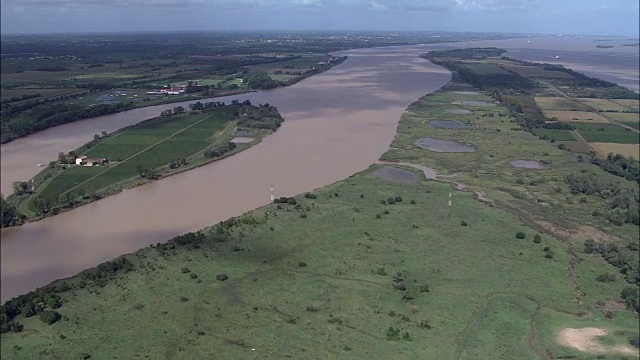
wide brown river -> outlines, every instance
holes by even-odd
[[[266,204],[270,201],[270,186],[274,183],[276,196],[292,195],[311,190],[345,178],[377,161],[392,141],[399,118],[408,105],[420,97],[441,87],[450,80],[450,72],[417,57],[430,49],[470,45],[459,43],[454,45],[419,46],[354,50],[337,53],[350,56],[348,60],[328,71],[286,88],[225,98],[220,100],[249,99],[254,103],[269,103],[278,107],[285,119],[283,126],[257,146],[223,160],[140,187],[132,189],[65,213],[19,227],[1,230],[1,301],[25,293],[59,278],[71,276],[88,267],[188,231],[193,231]],[[2,193],[9,194],[12,181],[29,179],[41,169],[35,165],[55,159],[58,152],[71,150],[92,139],[93,135],[104,130],[109,132],[158,115],[161,110],[177,105],[173,104],[140,109],[59,126],[1,146]],[[476,43],[470,46],[502,46],[506,48],[527,48],[527,39]]]

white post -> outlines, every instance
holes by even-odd
[[[274,195],[273,190],[274,192],[273,183],[271,186],[271,201],[273,202],[275,198]]]

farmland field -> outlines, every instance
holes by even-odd
[[[640,144],[633,144],[607,143],[593,142],[588,144],[595,149],[601,156],[606,157],[609,153],[620,154],[628,157],[632,157],[636,159],[640,159],[639,155],[640,153]]]
[[[571,131],[569,130],[547,129],[541,128],[535,130],[536,134],[540,134],[545,135],[550,139],[557,141],[574,141],[576,140]]]
[[[583,142],[579,141],[560,141],[559,140],[558,145],[562,145],[567,149],[570,151],[577,153],[580,153],[587,154],[594,150],[593,149]]]
[[[81,155],[97,158],[106,158],[114,163],[107,166],[88,167],[73,165],[54,177],[40,193],[39,197],[46,201],[56,201],[60,195],[72,191],[74,196],[79,193],[90,194],[139,175],[139,167],[146,169],[153,169],[164,166],[173,160],[188,157],[219,140],[211,137],[214,133],[219,132],[234,119],[235,106],[225,106],[197,115],[184,115],[153,119],[108,137]]]
[[[639,141],[639,134],[628,130],[614,124],[603,124],[579,122],[572,122],[572,123],[584,138],[589,142],[621,143],[622,144],[637,144]]]
[[[583,122],[604,123],[608,123],[609,121],[598,113],[583,111],[571,111],[549,110],[542,111],[546,117],[551,118],[556,118],[562,122]]]
[[[577,99],[588,105],[601,111],[616,111],[614,112],[624,111],[628,110],[628,107],[619,104],[613,101],[606,99],[584,98]]]
[[[542,67],[536,66],[506,65],[504,67],[508,70],[513,71],[524,77],[529,77],[552,78],[573,78],[572,75],[565,72],[559,71],[554,71],[544,70]]]
[[[610,100],[621,105],[625,106],[631,110],[636,112],[640,111],[640,100],[626,99],[612,99]]]
[[[535,100],[538,106],[543,110],[555,110],[578,111],[582,111],[587,110],[586,107],[582,106],[578,103],[569,99],[562,97],[535,97]]]

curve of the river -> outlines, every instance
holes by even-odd
[[[323,73],[286,88],[216,99],[223,101],[250,99],[254,103],[270,103],[277,106],[286,120],[280,130],[257,146],[221,161],[109,197],[66,213],[16,228],[2,229],[0,285],[2,301],[99,263],[188,231],[193,231],[268,203],[270,183],[276,184],[276,196],[292,195],[323,186],[347,177],[375,162],[392,141],[400,115],[411,102],[445,84],[450,78],[449,72],[417,57],[428,50],[458,47],[498,46],[510,50],[508,55],[525,60],[537,61],[561,50],[590,55],[575,57],[574,67],[587,66],[591,75],[625,85],[638,83],[638,72],[628,59],[638,59],[637,48],[598,49],[593,39],[556,39],[547,37],[346,51],[339,54],[350,56],[347,61]],[[172,104],[131,110],[127,112],[65,124],[1,146],[2,193],[10,193],[12,181],[29,179],[40,170],[36,165],[55,159],[57,153],[78,147],[102,131],[110,132],[155,116],[162,110],[178,105]]]
[[[412,101],[447,84],[451,76],[447,70],[419,58],[421,51],[415,48],[389,48],[347,51],[348,60],[328,71],[286,88],[231,97],[276,105],[284,116],[285,122],[277,132],[258,145],[226,159],[137,188],[129,190],[68,212],[19,227],[2,230],[1,253],[1,296],[3,301],[60,278],[70,276],[88,267],[188,231],[193,231],[266,204],[270,201],[270,184],[275,184],[276,196],[292,195],[311,190],[345,178],[375,163],[392,141],[400,115]],[[3,145],[3,181],[17,173],[5,174],[5,168],[21,169],[26,161],[30,164],[24,170],[24,179],[32,175],[35,164],[47,162],[59,152],[76,147],[101,130],[111,131],[156,115],[160,110],[176,104],[142,109],[61,126]]]

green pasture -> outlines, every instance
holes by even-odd
[[[240,218],[248,220],[221,239],[213,229],[204,229],[207,239],[197,250],[168,246],[168,250],[144,249],[127,256],[134,264],[135,270],[108,281],[104,287],[89,286],[62,293],[64,304],[58,311],[67,318],[49,327],[35,317],[18,319],[26,326],[22,334],[3,334],[2,356],[13,358],[73,358],[88,354],[91,358],[148,356],[152,358],[300,358],[322,354],[332,358],[536,359],[536,352],[547,348],[564,354],[581,355],[552,342],[554,332],[575,323],[582,308],[575,303],[574,274],[566,268],[570,258],[563,243],[543,233],[541,244],[532,242],[536,232],[513,215],[475,200],[470,192],[452,190],[451,185],[422,179],[413,185],[391,183],[368,175],[374,168],[314,192],[316,199],[296,198],[299,206],[270,204]],[[580,276],[591,278],[611,269],[596,259],[586,259],[591,265],[580,268]],[[634,333],[626,311],[621,311],[614,325]],[[618,289],[621,283],[606,283],[601,293],[592,292],[594,300]],[[611,322],[595,319],[595,313],[588,321],[599,326],[612,326]],[[381,200],[398,196],[403,200],[394,204],[381,204]],[[523,240],[514,237],[519,230],[527,235]],[[225,282],[215,279],[222,273],[229,277]],[[555,255],[547,259],[545,246]],[[401,282],[406,290],[397,289]]]
[[[40,197],[49,200],[57,200],[60,194],[69,193],[75,197],[81,192],[89,194],[106,189],[118,183],[139,175],[138,168],[153,169],[165,166],[173,160],[192,156],[218,140],[212,135],[222,130],[233,120],[235,107],[230,106],[209,110],[205,113],[194,115],[183,115],[154,119],[109,136],[81,155],[109,159],[112,163],[107,166],[88,167],[72,165],[65,170],[61,170],[44,188],[39,190]]]
[[[598,123],[572,122],[571,123],[588,142],[606,142],[610,143],[635,144],[639,142],[639,134],[614,124]]]
[[[571,131],[570,130],[548,129],[540,128],[535,130],[536,134],[546,135],[550,139],[557,141],[574,141],[576,140]]]
[[[457,175],[451,181],[458,181],[508,204],[513,208],[522,210],[524,217],[545,218],[569,224],[580,223],[615,232],[618,236],[632,238],[638,237],[638,227],[630,225],[618,227],[590,214],[596,209],[606,210],[609,206],[601,199],[590,197],[590,203],[579,203],[579,197],[570,193],[564,180],[566,175],[583,172],[595,172],[598,176],[630,189],[634,186],[589,164],[577,162],[577,155],[558,149],[557,144],[543,141],[512,123],[504,107],[484,108],[466,107],[473,112],[468,115],[458,115],[447,113],[447,109],[452,109],[452,102],[464,101],[467,96],[448,91],[437,91],[412,104],[400,120],[398,131],[389,151],[382,156],[382,160],[414,163],[432,168],[441,174]],[[434,152],[417,147],[414,142],[423,136],[469,144],[477,150],[472,153],[444,153]],[[430,119],[446,119],[473,123],[477,129],[467,130],[438,129],[424,123]],[[509,163],[514,160],[533,160],[550,164],[545,170],[532,170],[512,167]],[[474,100],[491,101],[489,97],[480,98],[476,95]],[[622,128],[611,124],[592,124],[598,126],[609,125],[618,129]]]

